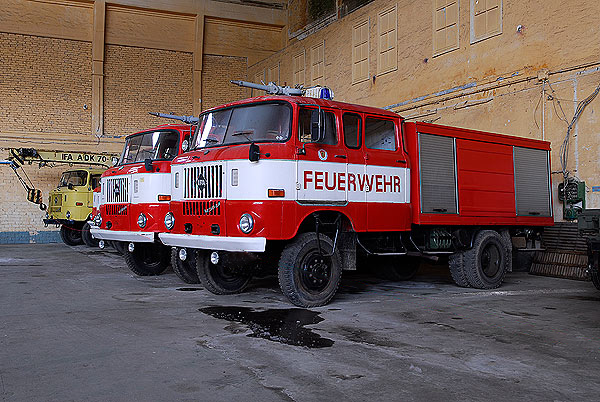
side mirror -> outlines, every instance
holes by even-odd
[[[144,162],[146,171],[149,172],[153,172],[154,170],[153,163],[152,165],[152,160],[150,158],[146,158]]]
[[[260,149],[258,145],[254,143],[251,143],[249,149],[249,159],[251,162],[255,162],[259,161],[260,157]]]
[[[321,110],[314,110],[311,115],[311,142],[323,142],[325,135],[323,114]]]

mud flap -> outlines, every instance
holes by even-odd
[[[353,270],[353,271],[357,269],[357,252],[356,232],[342,232],[339,239],[338,246],[339,252],[341,257],[342,267],[343,270]]]

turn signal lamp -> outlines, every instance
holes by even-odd
[[[285,197],[285,190],[283,189],[268,189],[268,197],[272,198],[281,197]]]
[[[169,201],[171,200],[171,196],[169,195],[159,194],[158,197],[158,201]]]

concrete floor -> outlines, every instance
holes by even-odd
[[[356,274],[345,276],[342,289],[330,305],[309,311],[291,308],[272,279],[257,280],[246,293],[234,296],[216,296],[180,282],[173,273],[147,279],[133,276],[117,253],[56,244],[0,246],[0,397],[2,401],[140,400],[274,401],[463,400],[598,400],[600,387],[600,293],[590,283],[531,276],[525,273],[508,274],[505,285],[495,292],[454,287],[444,270],[427,269],[412,282],[392,283]]]

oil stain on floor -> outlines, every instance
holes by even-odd
[[[321,348],[333,346],[334,341],[323,337],[309,329],[304,327],[323,321],[318,312],[298,308],[258,310],[246,307],[224,306],[212,306],[198,309],[203,313],[219,319],[245,324],[252,332],[249,337],[261,338],[280,343],[311,348]]]

